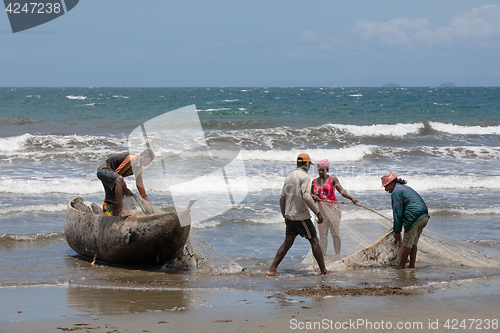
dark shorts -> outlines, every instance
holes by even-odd
[[[307,239],[313,238],[317,236],[316,230],[310,218],[302,221],[293,221],[286,219],[286,235],[290,235],[294,237],[299,235]]]
[[[104,202],[111,204],[113,203],[116,204],[117,200],[115,192],[115,187],[116,181],[120,176],[120,175],[110,170],[105,170],[101,171],[97,171],[97,175],[98,179],[102,182],[105,192],[105,198]]]

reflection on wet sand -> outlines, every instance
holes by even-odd
[[[93,288],[75,287],[70,287],[66,289],[67,307],[80,315],[111,315],[131,313],[136,313],[152,311],[178,310],[187,309],[190,302],[190,292],[182,290],[171,290],[159,291],[128,289]]]

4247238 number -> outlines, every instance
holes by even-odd
[[[57,14],[61,12],[61,3],[56,3],[47,2],[45,3],[26,3],[21,7],[21,3],[9,3],[6,8],[6,12],[10,14],[33,13],[40,14],[48,14],[55,13]]]
[[[453,330],[457,330],[461,329],[468,330],[480,330],[484,329],[486,330],[493,329],[495,330],[499,328],[499,319],[464,319],[460,321],[457,319],[448,319],[442,327]]]

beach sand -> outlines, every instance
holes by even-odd
[[[369,296],[363,294],[373,294],[373,290],[367,289],[366,293],[351,289],[349,294],[358,296],[332,296],[326,295],[336,289],[331,286],[323,287],[313,284],[321,281],[316,277],[311,277],[311,285],[305,287],[305,293],[299,289],[277,293],[230,290],[216,290],[199,294],[195,292],[189,295],[195,300],[183,308],[142,312],[139,305],[136,312],[113,315],[86,315],[57,317],[50,319],[24,320],[15,321],[16,315],[22,316],[13,309],[12,321],[0,323],[0,332],[61,332],[66,331],[99,332],[289,332],[293,331],[316,332],[344,331],[367,332],[411,331],[418,332],[499,332],[498,322],[500,315],[500,281],[499,277],[445,282],[399,291],[381,286],[366,286],[381,288],[380,296]],[[36,299],[38,288],[30,288],[31,299]],[[323,290],[321,298],[314,295],[314,290]],[[131,299],[130,302],[138,304],[147,300]],[[290,294],[307,295],[311,297],[290,296]],[[170,297],[178,297],[181,295],[173,293]]]

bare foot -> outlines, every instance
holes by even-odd
[[[267,271],[266,274],[268,276],[280,276],[280,274],[275,271]]]
[[[123,218],[125,218],[132,215],[131,214],[131,213],[128,212],[122,209],[123,210],[120,210],[119,216]]]
[[[335,274],[338,272],[334,271],[326,270],[326,272],[324,273],[321,274],[326,276],[327,275],[333,274]]]

